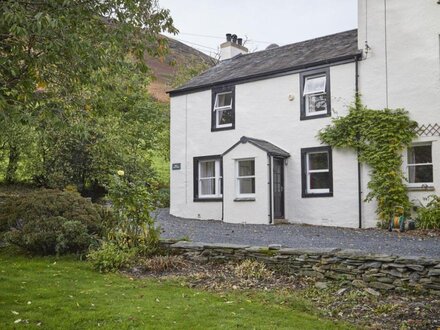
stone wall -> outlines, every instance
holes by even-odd
[[[386,290],[404,291],[411,288],[440,295],[440,260],[421,257],[402,257],[391,255],[366,253],[360,250],[346,249],[305,249],[283,248],[277,245],[266,247],[231,244],[218,244],[181,241],[162,241],[162,246],[172,252],[193,260],[205,262],[210,261],[235,261],[247,259],[257,260],[264,263],[271,268],[285,273],[313,277],[319,279],[350,281],[352,286]]]

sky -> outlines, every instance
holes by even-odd
[[[276,43],[280,46],[347,30],[357,28],[357,0],[159,0],[160,7],[169,9],[175,24],[180,33],[172,37],[212,56],[218,52],[218,46],[225,41],[225,33],[233,33],[247,41],[245,45],[251,51],[262,50],[272,43]]]

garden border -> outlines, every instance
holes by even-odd
[[[292,275],[308,276],[321,280],[325,279],[329,280],[348,281],[347,283],[359,288],[371,288],[380,290],[402,292],[413,289],[423,292],[429,292],[440,296],[440,259],[436,259],[424,257],[402,257],[394,255],[367,253],[361,250],[349,249],[330,249],[316,248],[310,249],[284,248],[279,245],[255,246],[235,244],[194,242],[171,240],[161,240],[161,247],[172,253],[181,255],[194,261],[205,262],[213,261],[217,262],[236,261],[250,259],[262,262],[272,269]]]

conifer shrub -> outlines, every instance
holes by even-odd
[[[45,254],[84,253],[97,239],[103,235],[105,223],[111,221],[111,214],[101,206],[97,205],[73,192],[41,189],[28,194],[5,200],[0,210],[0,222],[6,232],[4,236],[9,243],[16,245],[32,253]]]

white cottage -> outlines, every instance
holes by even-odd
[[[171,214],[182,217],[221,220],[226,222],[268,224],[283,221],[321,225],[352,227],[373,227],[377,222],[374,203],[362,202],[367,192],[368,169],[358,164],[356,153],[348,150],[333,149],[322,144],[316,137],[318,131],[330,123],[333,117],[344,116],[358,91],[366,105],[372,108],[406,108],[420,125],[419,137],[404,155],[404,171],[408,173],[408,188],[411,199],[420,199],[440,188],[440,174],[437,170],[440,158],[440,6],[436,0],[359,0],[359,30],[353,30],[279,47],[274,45],[263,51],[249,53],[236,36],[227,35],[227,41],[221,45],[221,60],[219,64],[171,92]]]

